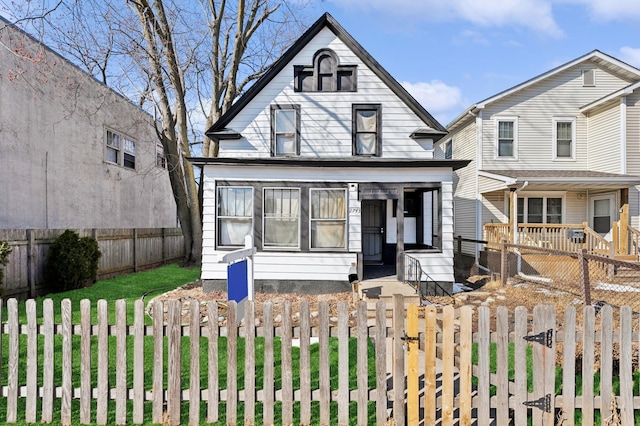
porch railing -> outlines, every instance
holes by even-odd
[[[427,272],[423,269],[419,260],[409,255],[405,254],[405,276],[404,281],[415,288],[421,300],[422,300],[427,296],[442,296],[446,295],[451,296],[450,292],[436,281],[431,278]]]
[[[585,222],[581,224],[518,224],[516,239],[513,239],[511,224],[484,224],[484,236],[490,248],[498,249],[503,241],[520,245],[538,247],[567,251],[578,251],[585,248],[590,252],[610,257],[612,244],[590,228]]]
[[[621,224],[621,220],[613,223],[612,232],[616,256],[635,261],[640,260],[640,253],[639,249],[640,241],[640,230],[634,228],[628,225],[624,226]]]

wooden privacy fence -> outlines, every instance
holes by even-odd
[[[567,307],[563,319],[557,319],[552,306],[540,305],[530,312],[520,306],[512,313],[502,306],[493,312],[487,307],[405,307],[401,296],[394,297],[392,318],[387,318],[385,303],[377,302],[374,318],[368,318],[366,302],[360,302],[353,312],[345,302],[333,307],[321,301],[316,314],[305,301],[295,314],[289,301],[276,316],[271,302],[264,303],[260,320],[256,322],[254,303],[247,302],[245,322],[238,323],[234,301],[223,312],[216,302],[153,302],[147,310],[139,300],[128,313],[125,301],[116,301],[112,319],[108,303],[100,300],[94,308],[84,299],[75,312],[70,301],[65,299],[56,313],[51,300],[45,300],[40,310],[32,299],[26,302],[23,313],[15,299],[8,300],[2,326],[1,392],[0,420],[33,422],[58,420],[65,425],[72,422],[106,424],[146,423],[193,424],[223,421],[227,424],[397,424],[469,424],[526,425],[530,416],[534,425],[572,424],[579,417],[583,426],[615,420],[624,425],[635,425],[635,411],[640,405],[632,369],[638,354],[638,320],[627,306],[615,314],[609,305],[597,312],[590,306],[582,310],[583,321],[576,321],[576,309]]]
[[[98,267],[98,275],[99,279],[150,268],[181,259],[184,255],[184,246],[181,228],[128,228],[126,229],[83,229],[75,230],[81,237],[90,236],[96,238],[102,254]],[[12,249],[9,259],[4,271],[4,282],[0,283],[3,297],[34,297],[39,294],[44,283],[44,271],[49,247],[58,236],[63,233],[63,229],[18,229],[14,230],[0,230],[0,239],[8,242]]]

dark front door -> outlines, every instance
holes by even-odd
[[[380,200],[362,200],[362,233],[363,259],[365,263],[382,263],[383,257],[384,233],[384,201]]]

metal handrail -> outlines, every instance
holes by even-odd
[[[404,281],[414,288],[418,294],[421,300],[423,300],[428,296],[444,295],[453,296],[450,292],[436,281],[423,269],[419,260],[409,255],[405,254],[405,272]]]

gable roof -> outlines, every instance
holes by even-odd
[[[529,87],[543,80],[553,76],[585,61],[591,61],[618,74],[632,82],[640,79],[640,69],[634,67],[628,64],[598,50],[593,51],[530,79],[524,82],[512,87],[472,105],[463,112],[446,126],[449,131],[454,128],[463,123],[478,110],[484,109],[487,105],[497,101],[505,97]]]
[[[217,132],[229,130],[225,128],[236,115],[247,106],[250,101],[281,71],[291,62],[294,58],[322,29],[326,28],[331,31],[346,45],[423,121],[433,130],[434,139],[438,139],[447,133],[446,129],[391,76],[329,13],[324,13],[277,61],[273,63],[266,73],[251,86],[205,133],[210,136]]]

